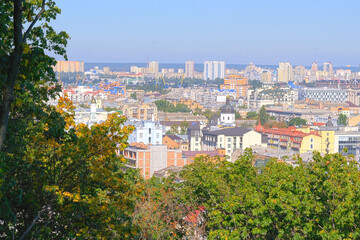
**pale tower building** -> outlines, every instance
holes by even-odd
[[[288,62],[281,62],[279,63],[278,74],[278,82],[286,82],[293,81],[294,79],[294,73],[292,65]]]
[[[188,78],[194,78],[195,74],[194,69],[194,62],[192,61],[186,61],[185,66],[185,77]]]
[[[159,62],[153,61],[149,63],[149,71],[147,72],[152,73],[158,73],[159,71]]]
[[[314,61],[311,66],[311,71],[316,73],[318,70],[318,64]]]
[[[225,62],[223,61],[205,61],[204,64],[204,80],[214,80],[218,78],[224,78],[225,76]]]

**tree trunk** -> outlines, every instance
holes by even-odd
[[[11,104],[14,98],[14,87],[18,74],[23,50],[22,27],[22,0],[14,0],[14,13],[13,17],[14,31],[14,49],[10,57],[9,62],[9,66],[7,74],[7,78],[5,84],[2,88],[3,100],[0,106],[0,149],[2,149],[5,141],[8,124],[10,109]]]

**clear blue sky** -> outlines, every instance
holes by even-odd
[[[72,36],[68,46],[69,60],[81,60],[87,62],[146,62],[146,58],[164,63],[181,63],[188,59],[199,63],[205,60],[224,60],[228,63],[243,64],[251,62],[258,64],[276,64],[280,61],[289,61],[293,64],[310,65],[314,60],[320,63],[330,60],[335,66],[343,66],[349,64],[353,66],[360,66],[360,0],[194,0],[58,0],[57,3],[63,12],[53,24],[56,30],[65,30]]]

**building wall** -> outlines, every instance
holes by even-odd
[[[301,143],[301,147],[299,151],[301,153],[303,153],[311,151],[321,151],[321,137],[316,135],[309,135],[304,137],[303,138]]]
[[[249,148],[253,146],[261,146],[262,144],[262,134],[252,130],[244,134],[243,139],[242,149],[245,150],[243,149]]]

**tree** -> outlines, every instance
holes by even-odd
[[[178,128],[179,126],[175,123],[171,125],[170,132],[175,135],[178,134],[179,134]]]
[[[82,124],[75,126],[74,119],[73,106],[69,100],[60,98],[58,109],[51,107],[44,109],[41,119],[38,115],[36,121],[27,121],[26,133],[21,134],[21,140],[11,134],[8,140],[16,146],[7,148],[7,152],[1,154],[0,165],[0,170],[2,174],[0,182],[0,204],[1,220],[5,222],[0,227],[0,233],[19,239],[36,239],[99,238],[126,238],[132,234],[129,226],[138,189],[136,184],[140,182],[138,172],[128,171],[122,172],[124,158],[115,152],[123,150],[127,145],[128,135],[134,127],[123,125],[126,119],[116,114],[112,115],[106,122],[94,125],[90,128]]]
[[[341,113],[338,118],[337,122],[339,126],[347,126],[348,122],[348,119],[346,115]]]
[[[187,129],[188,129],[190,125],[189,123],[184,121],[185,122],[181,122],[180,127],[180,134],[185,135],[183,134],[187,134]]]
[[[48,23],[55,18],[60,11],[52,0],[32,1],[13,0],[15,1],[4,0],[0,2],[1,15],[0,20],[0,38],[2,42],[0,49],[0,78],[1,82],[0,97],[0,148],[3,148],[9,123],[9,116],[13,102],[17,100],[14,94],[15,90],[22,87],[24,81],[29,74],[23,71],[32,61],[37,61],[37,57],[43,58],[45,50],[53,52],[66,58],[65,48],[68,36],[65,32],[56,33]],[[48,76],[55,78],[51,66],[55,63],[53,58],[49,58],[46,63],[40,62],[44,64],[43,68],[42,77]],[[40,25],[36,26],[40,21]]]
[[[263,84],[262,83],[261,81],[257,80],[250,80],[251,89],[254,89],[261,88]]]
[[[137,96],[136,92],[133,92],[130,96],[132,99],[137,100]]]
[[[249,111],[251,112],[247,112],[247,117],[245,118],[249,119],[253,119],[257,117],[258,116],[256,112],[255,112]]]
[[[266,109],[264,105],[260,108],[259,112],[259,116],[260,122],[263,126],[269,119],[269,115],[266,111]]]
[[[291,119],[288,124],[290,126],[301,126],[306,125],[307,121],[304,119],[299,118],[301,117],[298,117]]]

